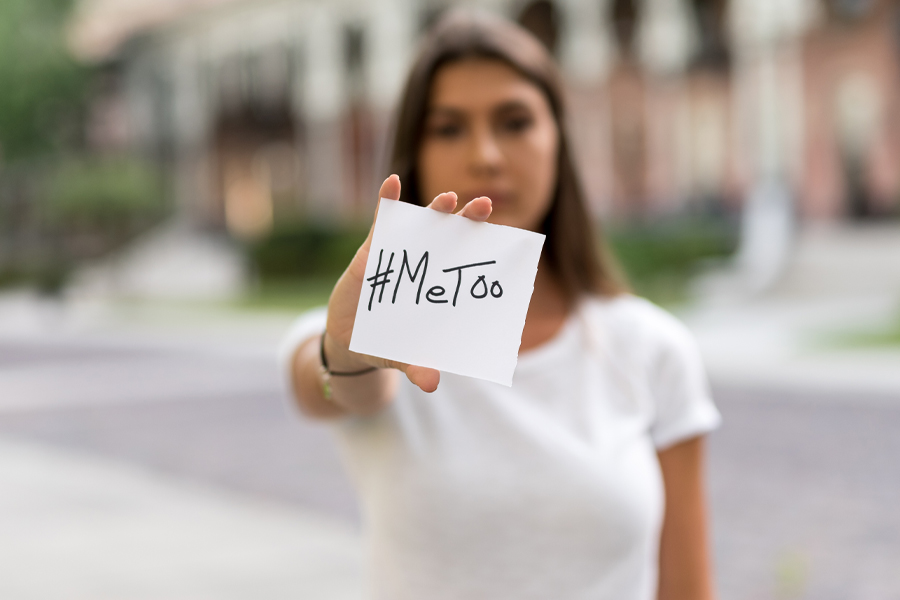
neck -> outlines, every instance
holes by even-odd
[[[572,307],[572,303],[567,297],[557,278],[543,260],[540,265],[535,279],[534,290],[527,314],[522,339],[521,350],[526,350],[540,345],[555,336],[565,321]]]

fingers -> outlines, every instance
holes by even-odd
[[[440,212],[451,213],[455,210],[457,202],[457,195],[453,192],[448,192],[437,195],[428,207]]]
[[[457,214],[476,221],[485,221],[490,217],[492,210],[492,204],[490,199],[486,197],[478,197],[465,205]]]
[[[492,210],[491,200],[486,197],[479,197],[466,204],[456,215],[463,216],[476,221],[485,221],[490,217]],[[435,197],[429,207],[440,212],[451,213],[456,209],[458,199],[457,194],[453,192],[446,192]]]

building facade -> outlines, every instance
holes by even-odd
[[[641,219],[687,212],[731,212],[740,210],[761,186],[779,185],[789,196],[793,212],[809,220],[874,217],[898,212],[900,143],[900,7],[893,0],[569,0],[450,2],[419,0],[166,0],[92,1],[81,4],[72,22],[71,44],[78,57],[100,64],[108,82],[97,97],[88,133],[97,149],[133,149],[167,166],[180,214],[198,226],[225,229],[240,237],[260,236],[281,218],[369,219],[379,179],[384,176],[392,110],[419,39],[442,10],[459,5],[475,6],[514,18],[535,33],[558,57],[569,83],[572,132],[592,210],[603,218]]]

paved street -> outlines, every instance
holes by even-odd
[[[360,579],[358,519],[350,489],[326,429],[303,422],[284,404],[266,338],[246,346],[222,337],[211,343],[160,344],[160,338],[107,335],[91,336],[5,338],[0,343],[0,528],[11,535],[0,554],[0,597],[14,599],[85,598],[356,598]],[[775,391],[725,386],[716,389],[725,424],[711,439],[710,462],[718,578],[723,599],[784,598],[894,600],[900,596],[900,397],[874,393]]]

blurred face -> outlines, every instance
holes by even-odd
[[[556,181],[559,137],[557,125],[548,102],[541,90],[503,62],[486,59],[471,59],[452,63],[440,68],[433,80],[422,143],[418,160],[418,169],[422,198],[426,203],[442,192],[453,191],[459,195],[458,209],[480,195],[492,199],[493,209],[489,222],[536,231],[549,209]]]

